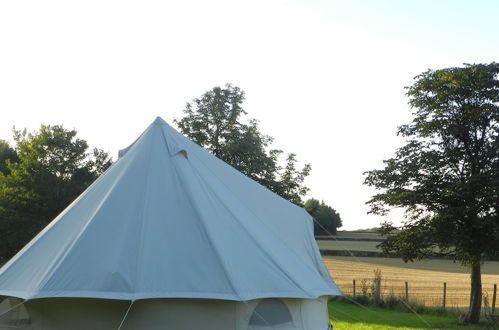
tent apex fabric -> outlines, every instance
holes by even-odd
[[[165,121],[159,116],[157,116],[154,121],[153,124],[160,125],[167,125],[166,121]]]
[[[97,180],[0,270],[0,295],[29,299],[63,297],[132,300],[155,298],[199,298],[243,301],[260,298],[276,297],[289,298],[316,298],[320,296],[341,294],[331,279],[324,265],[313,236],[313,223],[311,217],[302,209],[278,196],[212,155],[176,131],[158,116],[135,142],[120,152],[120,158]]]

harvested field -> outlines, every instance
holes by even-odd
[[[469,305],[469,299],[470,281],[469,276],[464,269],[457,273],[459,265],[447,260],[437,260],[429,264],[433,270],[424,269],[428,264],[419,265],[420,269],[404,267],[394,266],[394,258],[363,258],[360,262],[358,258],[336,257],[324,257],[325,264],[336,283],[345,294],[352,295],[352,280],[356,279],[356,291],[359,295],[363,292],[369,292],[370,285],[376,269],[381,270],[382,278],[382,294],[386,296],[392,294],[400,297],[404,296],[406,280],[409,287],[409,299],[430,306],[442,306],[443,282],[447,282],[447,292],[446,307],[465,307]],[[483,274],[482,278],[484,291],[491,297],[494,282],[499,284],[499,262],[489,262],[484,268],[490,274]],[[376,262],[365,262],[370,259],[377,259]],[[381,264],[384,259],[389,265]],[[441,265],[439,270],[438,263]]]
[[[414,269],[427,270],[469,274],[469,269],[468,269],[460,264],[451,260],[441,259],[430,259],[406,263],[400,258],[389,258],[367,257],[346,257],[338,256],[331,259],[338,260],[353,261],[371,264],[376,264],[380,265],[398,267]],[[499,262],[485,262],[482,266],[482,273],[487,274],[494,274],[499,275]]]
[[[383,252],[376,247],[381,242],[371,241],[345,241],[323,240],[318,240],[317,243],[320,250],[324,250],[347,251],[364,251],[379,252]]]

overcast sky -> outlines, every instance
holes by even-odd
[[[346,229],[375,227],[383,220],[399,221],[400,213],[384,218],[367,215],[365,203],[374,192],[362,184],[364,171],[381,167],[383,159],[389,158],[402,141],[395,136],[397,126],[409,122],[412,116],[404,90],[421,71],[498,60],[499,54],[499,1],[422,0],[390,1],[331,0],[171,1],[0,1],[0,139],[11,140],[11,127],[35,129],[41,124],[62,124],[67,128],[73,128],[91,145],[108,151],[116,158],[118,149],[126,147],[159,115],[171,123],[173,118],[180,117],[185,103],[215,86],[230,82],[247,92],[244,106],[250,117],[259,119],[263,132],[275,137],[274,147],[297,154],[300,161],[312,163],[312,172],[307,181],[311,197],[322,199],[340,212]]]

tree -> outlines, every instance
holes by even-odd
[[[14,131],[15,149],[18,159],[7,163],[8,174],[0,174],[0,229],[2,236],[0,243],[0,261],[8,259],[23,246],[58,214],[97,178],[111,163],[109,155],[101,150],[95,149],[89,154],[87,142],[76,137],[76,131],[65,129],[61,126],[42,126],[38,132]]]
[[[400,207],[406,209],[406,221],[398,228],[391,223],[384,223],[382,233],[389,236],[380,246],[387,252],[398,252],[406,262],[437,255],[448,255],[471,269],[471,303],[469,317],[469,322],[478,323],[481,305],[481,263],[487,258],[497,258],[499,251],[499,96],[499,63],[490,63],[427,71],[417,76],[414,85],[408,88],[409,104],[415,110],[413,122],[399,127],[398,134],[407,139],[405,145],[397,150],[395,157],[384,161],[384,169],[366,172],[365,183],[379,190],[368,202],[371,213],[385,215],[390,207]]]
[[[0,173],[7,174],[9,174],[9,170],[7,166],[8,161],[9,162],[14,162],[18,160],[17,155],[15,151],[9,144],[9,143],[3,140],[0,140]]]
[[[243,122],[242,117],[248,113],[241,107],[244,100],[244,93],[240,88],[227,84],[225,88],[215,87],[190,103],[185,104],[184,117],[174,121],[181,132],[222,160],[279,195],[298,205],[302,204],[301,197],[309,190],[303,184],[305,178],[309,175],[311,165],[307,164],[299,171],[296,167],[297,160],[295,154],[289,154],[286,159],[286,164],[283,169],[278,163],[278,159],[283,151],[269,148],[273,141],[272,137],[261,133],[257,121],[253,119]]]
[[[328,205],[323,201],[319,202],[319,200],[311,198],[307,200],[304,205],[305,210],[314,218],[314,231],[315,235],[328,235],[333,234],[334,236],[337,232],[337,228],[340,228],[342,225],[342,221],[339,213],[334,209]]]

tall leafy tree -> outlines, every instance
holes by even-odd
[[[46,225],[98,177],[112,163],[108,154],[98,149],[89,152],[87,142],[76,137],[77,132],[73,130],[67,130],[61,126],[48,126],[42,125],[39,131],[35,132],[21,131],[14,131],[16,160],[7,163],[8,173],[0,175],[0,231],[2,235],[0,242],[0,261],[8,259]]]
[[[184,111],[184,117],[175,121],[180,131],[195,142],[238,170],[283,197],[296,204],[302,205],[302,196],[309,190],[304,185],[304,180],[309,174],[311,165],[307,164],[301,169],[297,169],[297,160],[295,154],[289,154],[286,159],[286,164],[282,168],[277,161],[283,151],[270,148],[273,140],[270,136],[261,133],[257,121],[252,119],[243,122],[243,117],[247,114],[242,105],[244,98],[244,93],[240,88],[227,84],[225,88],[215,87],[186,105]]]
[[[314,231],[315,235],[327,235],[331,234],[335,235],[337,232],[337,228],[340,228],[342,225],[342,221],[339,213],[335,209],[328,205],[324,201],[320,201],[312,198],[307,200],[304,205],[305,210],[314,218]]]
[[[414,120],[409,124],[399,127],[398,134],[406,139],[405,145],[398,149],[394,157],[384,161],[385,168],[367,172],[365,183],[378,189],[378,193],[369,200],[370,212],[385,215],[392,206],[406,209],[406,222],[398,228],[390,223],[385,223],[381,231],[389,237],[380,245],[386,251],[398,252],[406,261],[437,255],[447,255],[469,267],[471,272],[471,301],[469,321],[475,324],[479,319],[482,298],[481,275],[481,264],[487,258],[498,258],[499,251],[499,63],[489,63],[427,71],[417,76],[413,85],[408,88],[409,103],[414,110]]]
[[[10,172],[7,166],[8,162],[14,162],[18,160],[17,154],[16,153],[14,149],[10,146],[8,142],[4,140],[0,140],[0,173],[7,174]]]

